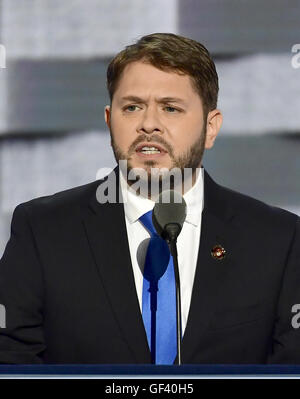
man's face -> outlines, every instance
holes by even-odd
[[[105,118],[111,133],[112,145],[116,160],[127,160],[129,169],[134,168],[143,168],[149,172],[151,168],[164,168],[171,169],[175,167],[184,168],[195,168],[200,167],[204,149],[212,147],[212,143],[206,143],[206,121],[204,121],[203,108],[201,99],[193,87],[189,76],[160,70],[151,65],[140,61],[129,63],[125,68],[113,97],[111,108],[107,106],[105,110]]]

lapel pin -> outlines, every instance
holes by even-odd
[[[224,259],[226,252],[226,250],[219,244],[218,244],[214,246],[211,251],[211,255],[214,259],[219,260],[220,260]]]

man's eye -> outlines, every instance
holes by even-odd
[[[166,106],[165,108],[168,112],[173,113],[177,111],[179,111],[179,110],[175,108],[170,106]]]
[[[131,112],[136,111],[134,110],[138,107],[135,105],[130,105],[126,107],[125,106],[125,111],[127,111]]]

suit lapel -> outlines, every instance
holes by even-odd
[[[117,199],[116,203],[111,203],[99,204],[96,198],[96,192],[91,201],[89,211],[84,216],[84,222],[89,242],[97,267],[101,281],[105,290],[120,329],[133,355],[132,363],[147,363],[151,362],[150,352],[148,348],[146,335],[138,301],[131,262],[125,220],[123,203],[118,202],[119,191],[117,187]],[[119,180],[118,171],[116,170],[111,173],[116,173],[116,183]]]
[[[193,356],[197,351],[201,337],[205,331],[218,304],[222,299],[219,295],[221,291],[222,283],[228,272],[232,261],[231,256],[233,252],[233,244],[236,237],[236,231],[232,221],[234,215],[230,204],[226,202],[227,196],[224,195],[223,188],[215,183],[205,171],[204,174],[204,207],[202,215],[200,242],[195,277],[193,287],[190,309],[186,329],[184,334],[182,346],[183,358],[184,363],[192,362]],[[218,260],[213,257],[211,253],[212,248],[218,244],[225,248],[226,254],[222,260]]]

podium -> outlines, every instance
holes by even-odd
[[[101,378],[156,378],[160,376],[167,378],[215,378],[238,377],[244,378],[253,376],[258,377],[270,377],[274,376],[278,378],[283,377],[300,377],[300,365],[205,365],[201,364],[197,365],[165,366],[153,365],[135,365],[131,364],[125,365],[73,364],[43,364],[39,365],[0,365],[0,378],[15,377],[36,377],[41,378],[50,377],[73,377],[84,378],[88,377]]]

